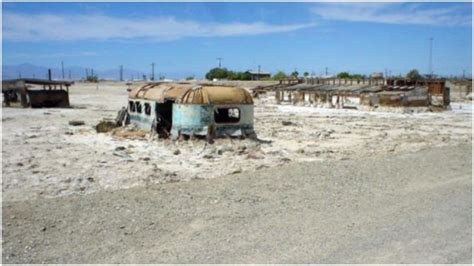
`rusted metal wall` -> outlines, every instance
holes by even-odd
[[[69,107],[69,96],[68,91],[69,87],[75,83],[71,81],[58,81],[35,79],[17,79],[13,80],[2,80],[2,91],[4,95],[4,101],[7,107],[13,102],[20,102],[23,107],[41,108],[42,107]],[[42,85],[42,89],[37,88]]]
[[[51,107],[69,107],[69,97],[68,93],[64,90],[29,90],[27,93],[29,99],[29,103],[32,108]]]
[[[375,106],[400,107],[424,107],[429,106],[430,101],[428,94],[422,95],[397,94],[384,94],[368,93],[366,94],[362,94],[360,98],[360,102],[362,105]]]

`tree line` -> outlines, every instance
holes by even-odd
[[[217,67],[210,70],[206,73],[205,78],[209,80],[217,79],[238,80],[251,80],[252,78],[250,71],[233,71],[226,68],[221,68]],[[279,71],[272,76],[267,78],[261,78],[261,80],[280,80],[289,78],[294,77],[298,77],[299,74],[296,70],[289,75],[282,71]],[[307,76],[310,74],[308,72],[304,72],[305,76]]]

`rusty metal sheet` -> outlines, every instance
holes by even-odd
[[[246,90],[242,88],[237,87],[223,86],[211,86],[206,85],[195,87],[190,90],[185,92],[178,102],[182,103],[195,104],[253,104],[253,100],[251,94]]]
[[[133,98],[140,99],[150,100],[158,102],[163,102],[167,100],[175,101],[179,97],[187,91],[191,89],[194,85],[189,84],[161,83],[150,83],[143,85],[133,89],[129,93],[129,98]]]

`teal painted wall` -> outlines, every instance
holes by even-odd
[[[137,101],[141,103],[142,107],[142,111],[141,113],[135,112],[137,111],[133,112],[130,110],[130,105],[128,105],[128,110],[130,118],[130,122],[137,125],[140,129],[147,130],[151,130],[152,124],[155,118],[155,114],[156,102],[139,99],[129,99],[129,101],[137,102]],[[151,111],[150,115],[146,115],[145,112],[145,103],[147,103],[151,105]]]
[[[209,126],[214,125],[217,134],[242,135],[242,130],[246,133],[253,133],[253,125],[254,105],[210,105],[188,104],[174,104],[173,106],[173,119],[172,134],[175,135],[180,131],[186,134],[206,135]],[[237,123],[223,123],[219,124],[214,121],[214,110],[218,108],[233,108],[234,106],[240,109],[240,121]]]
[[[230,135],[234,136],[253,133],[254,105],[210,105],[188,104],[180,104],[174,103],[172,107],[172,126],[171,133],[175,136],[180,132],[184,134],[206,135],[209,126],[213,125],[217,135]],[[154,121],[156,116],[155,109],[161,105],[157,102],[140,99],[129,99],[129,101],[140,102],[142,106],[142,112],[140,113],[131,111],[128,105],[128,109],[131,123],[135,124],[140,128],[144,130],[150,130]],[[240,109],[240,120],[236,123],[221,123],[219,124],[214,121],[214,111],[218,108],[236,108]],[[145,103],[151,104],[151,114],[146,116],[145,112]]]

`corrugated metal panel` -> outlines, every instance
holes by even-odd
[[[174,101],[175,100],[193,87],[193,85],[189,84],[184,84],[162,83],[150,83],[133,89],[129,94],[129,98],[143,99],[152,100],[158,102],[163,102],[166,100],[170,100]]]
[[[248,91],[242,88],[235,87],[221,86],[198,86],[200,87],[195,87],[185,93],[177,102],[191,104],[253,104],[252,97]]]

